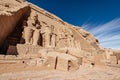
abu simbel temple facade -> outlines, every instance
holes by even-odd
[[[64,21],[53,14],[52,14],[37,6],[24,0],[1,0],[0,3],[0,62],[6,63],[6,60],[9,64],[12,61],[16,64],[22,63],[27,65],[25,66],[34,66],[43,67],[46,69],[53,69],[66,71],[75,70],[79,69],[83,64],[87,64],[92,67],[97,66],[104,66],[104,67],[111,64],[120,64],[120,54],[119,56],[120,51],[118,51],[101,47],[98,40],[90,33],[86,31],[80,27],[72,25]]]

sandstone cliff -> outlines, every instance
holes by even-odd
[[[12,57],[17,60],[19,56],[21,60],[21,58],[24,59],[29,59],[29,61],[24,61],[22,62],[28,65],[42,65],[46,67],[48,67],[52,69],[69,70],[73,70],[78,69],[81,64],[82,66],[82,63],[87,63],[91,65],[92,66],[96,65],[94,64],[105,66],[107,61],[108,60],[115,59],[114,63],[118,63],[120,59],[118,56],[119,56],[119,51],[117,52],[110,49],[105,49],[101,47],[98,40],[90,33],[86,31],[80,27],[72,25],[64,21],[53,14],[48,12],[45,10],[31,3],[27,2],[23,0],[11,0],[7,1],[5,0],[1,0],[0,3],[0,50],[0,54],[12,55],[16,55],[18,57]],[[6,60],[6,57],[2,56],[3,60],[5,58]],[[11,59],[11,55],[10,57],[7,57],[7,59]]]

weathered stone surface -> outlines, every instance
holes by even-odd
[[[7,60],[12,59],[17,59],[17,56],[15,55],[7,55],[6,54],[5,59],[9,59]]]
[[[31,54],[35,55],[33,54],[38,54],[38,52],[41,48],[38,46],[29,45],[25,44],[24,45],[22,44],[17,44],[17,50],[20,56],[21,55],[25,55],[29,54],[27,55]]]
[[[95,55],[94,56],[94,61],[95,65],[104,66],[106,65],[106,60],[105,55],[101,54],[97,54]]]
[[[5,55],[0,55],[0,59],[5,59]]]
[[[113,50],[111,49],[105,49],[106,57],[107,55],[107,60],[110,60],[110,55],[113,55]]]
[[[80,49],[70,48],[68,48],[68,54],[69,54],[76,57],[80,58],[84,56],[83,55]]]
[[[47,57],[47,63],[46,61],[45,65],[48,69],[52,69],[52,70],[56,69],[56,65],[57,61],[56,63],[56,57],[49,57],[51,56]]]
[[[99,41],[90,33],[79,27],[69,24],[56,16],[42,9],[31,3],[27,2],[24,1],[26,0],[1,0],[0,3],[0,28],[3,30],[0,30],[0,53],[3,54],[7,54],[7,56],[0,56],[0,59],[8,59],[6,60],[13,59],[24,59],[29,59],[25,61],[26,64],[30,66],[42,66],[50,69],[54,69],[66,71],[74,70],[79,69],[79,66],[85,63],[86,64],[104,66],[106,65],[106,60],[110,60],[112,65],[117,63],[118,62],[119,64],[120,57],[119,53],[120,51],[114,51],[111,49],[104,49],[99,45]],[[5,25],[4,21],[5,22],[7,23]],[[112,55],[114,56],[109,56]]]
[[[110,60],[111,64],[117,64],[118,60],[117,62],[117,57],[112,55],[111,57],[110,55]]]
[[[57,70],[68,71],[68,60],[60,57],[58,57],[57,64],[57,69],[56,67]]]
[[[37,60],[36,59],[32,59],[25,62],[25,63],[30,66],[36,66],[37,64]]]
[[[120,64],[120,60],[118,60],[118,64]]]
[[[79,57],[81,58],[76,58],[79,60],[77,62],[79,66],[83,64],[83,57]]]
[[[24,63],[29,66],[40,66],[38,67],[45,65],[45,63],[48,61],[44,58],[34,58],[26,60],[25,59]]]

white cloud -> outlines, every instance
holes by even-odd
[[[120,18],[116,18],[118,19],[115,19],[106,23],[97,25],[91,24],[83,24],[82,27],[93,34],[94,36],[95,34],[95,36],[100,42],[100,43],[103,47],[116,49],[120,49]]]

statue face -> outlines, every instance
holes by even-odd
[[[36,22],[37,19],[35,15],[33,18]]]

